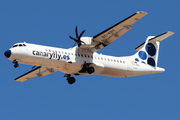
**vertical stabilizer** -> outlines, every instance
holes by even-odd
[[[158,36],[149,36],[146,40],[146,42],[145,42],[136,48],[137,49],[134,49],[139,51],[134,55],[133,56],[135,60],[135,61],[150,65],[150,66],[157,67],[158,60],[158,56],[159,52],[160,42],[166,38],[174,34],[173,32],[167,32],[165,33],[164,33]]]

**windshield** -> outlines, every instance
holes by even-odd
[[[12,46],[12,48],[17,47],[23,47],[27,45],[24,44],[16,44]]]

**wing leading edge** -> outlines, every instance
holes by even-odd
[[[32,78],[37,77],[35,76],[42,77],[48,75],[57,71],[59,71],[53,68],[49,68],[40,66],[38,67],[37,67],[34,69],[30,71],[15,79],[14,80],[16,81],[23,82]]]
[[[116,24],[109,28],[98,34],[93,37],[93,40],[99,43],[100,44],[98,44],[94,47],[90,49],[91,52],[95,52],[101,49],[110,44],[118,38],[120,37],[132,28],[131,25],[133,24],[142,18],[146,15],[148,14],[145,12],[137,12],[127,18]]]

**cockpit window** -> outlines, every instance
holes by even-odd
[[[20,44],[18,45],[21,47],[24,45]]]
[[[16,44],[15,46],[14,44],[12,48],[19,46]]]
[[[16,44],[12,46],[12,48],[16,47],[20,46],[18,47],[23,47],[27,45],[24,44]]]

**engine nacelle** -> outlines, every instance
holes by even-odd
[[[81,46],[79,47],[90,47],[88,48],[93,47],[99,43],[97,42],[92,40],[92,37],[81,37],[81,41],[83,41]],[[84,45],[84,43],[85,43],[85,44]]]

